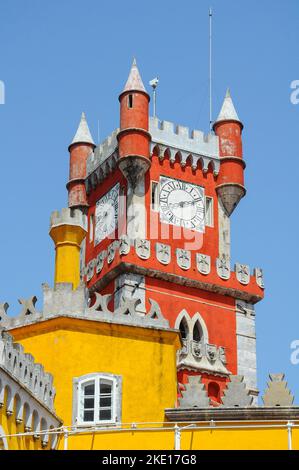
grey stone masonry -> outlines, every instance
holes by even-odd
[[[264,396],[262,398],[265,406],[291,406],[294,401],[294,397],[291,393],[287,386],[287,382],[283,380],[284,376],[283,372],[278,374],[269,374],[270,380],[268,383],[268,387],[265,392]]]
[[[179,125],[175,126],[174,123],[166,121],[159,121],[158,118],[150,118],[150,123],[149,130],[152,137],[152,142],[151,144],[152,150],[158,145],[161,160],[167,149],[171,161],[175,161],[176,156],[179,157],[181,165],[185,166],[188,158],[191,158],[191,164],[193,169],[197,168],[199,161],[202,165],[203,171],[206,172],[210,164],[212,165],[214,174],[218,174],[220,166],[219,147],[218,136],[212,134],[204,135],[203,131],[195,130],[190,131],[189,128]]]
[[[100,145],[98,145],[95,149],[94,153],[91,153],[87,160],[87,174],[88,176],[106,161],[113,153],[117,151],[118,144],[117,139],[117,134],[119,133],[119,129],[115,129]]]
[[[243,375],[247,386],[249,390],[255,397],[255,402],[258,393],[257,388],[257,371],[256,348],[255,314],[254,305],[238,299],[236,302],[236,324],[237,346],[237,371],[239,375]]]
[[[62,208],[60,212],[58,211],[52,211],[50,219],[50,229],[57,226],[64,225],[73,225],[80,226],[87,231],[87,216],[83,214],[81,210],[77,209],[66,208]]]
[[[182,391],[182,396],[179,400],[179,408],[192,408],[194,407],[201,408],[210,407],[210,400],[208,397],[204,384],[202,384],[200,376],[189,376],[187,385],[185,383],[185,390]]]
[[[219,147],[218,136],[211,134],[205,135],[201,130],[194,130],[190,131],[189,128],[166,121],[160,121],[156,118],[151,117],[149,124],[149,131],[152,137],[151,149],[158,145],[161,158],[164,158],[164,153],[167,149],[171,159],[173,162],[178,154],[181,165],[185,166],[188,158],[190,158],[193,169],[197,168],[199,161],[202,165],[203,171],[206,172],[211,163],[215,175],[219,173],[220,166]],[[89,156],[87,160],[87,175],[86,184],[87,192],[101,182],[112,171],[116,168],[116,164],[118,157],[118,147],[117,136],[120,129],[115,129]]]
[[[127,297],[118,298],[118,306],[112,311],[107,307],[111,299],[111,295],[105,295],[95,294],[96,299],[94,304],[90,307],[88,304],[85,287],[82,283],[76,290],[72,290],[72,285],[67,283],[56,283],[54,290],[46,284],[43,285],[44,301],[43,312],[38,312],[30,308],[22,309],[21,315],[15,316],[11,316],[7,314],[7,303],[0,313],[0,328],[4,327],[8,329],[15,328],[57,317],[63,316],[122,324],[152,328],[156,328],[169,329],[169,323],[162,314],[158,303],[150,299],[151,307],[149,313],[140,308],[141,300],[139,297],[135,298],[131,296]],[[32,302],[28,301],[26,303],[30,306]]]
[[[6,371],[21,384],[50,409],[53,410],[53,406],[55,391],[53,384],[53,377],[50,373],[46,373],[42,365],[35,362],[32,355],[24,353],[24,349],[21,344],[13,342],[13,337],[7,332],[2,330],[0,333],[0,367]]]
[[[224,391],[224,395],[222,398],[222,402],[225,407],[244,407],[251,406],[253,401],[253,397],[249,393],[244,382],[244,377],[239,375],[231,375],[227,387]]]

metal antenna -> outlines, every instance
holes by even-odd
[[[210,131],[212,131],[212,80],[212,9],[210,6],[209,13],[209,123]]]
[[[157,77],[153,79],[149,82],[149,83],[153,90],[153,117],[156,117],[156,89],[158,85],[159,81],[159,78]]]

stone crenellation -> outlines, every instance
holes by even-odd
[[[116,150],[118,146],[117,137],[118,132],[119,134],[119,129],[115,129],[100,145],[98,145],[95,149],[90,155],[87,160],[87,176],[91,174],[94,170],[105,162]]]
[[[161,121],[157,118],[150,118],[150,123],[149,130],[152,137],[151,150],[158,147],[159,158],[163,159],[167,150],[170,160],[174,162],[178,155],[182,167],[186,165],[188,158],[191,158],[191,165],[194,171],[197,167],[200,161],[204,172],[208,171],[209,164],[212,164],[214,174],[218,174],[220,169],[219,142],[218,136],[210,133],[206,135],[200,130],[191,130],[187,127],[181,126],[168,121]]]
[[[182,166],[186,165],[189,158],[193,169],[195,170],[200,162],[204,172],[208,171],[210,163],[216,176],[219,172],[220,166],[219,147],[218,136],[211,133],[206,135],[200,130],[191,130],[187,127],[181,126],[168,121],[160,121],[156,118],[150,118],[149,125],[149,131],[152,137],[151,144],[151,152],[153,152],[154,148],[158,149],[159,156],[162,160],[166,154],[169,154],[170,161],[174,162],[178,156]],[[115,168],[118,157],[118,145],[117,136],[120,129],[115,129],[106,139],[91,152],[87,160],[87,171],[86,186],[87,192],[101,182]]]
[[[53,384],[53,377],[50,373],[46,373],[42,365],[34,361],[34,357],[30,354],[24,353],[24,349],[21,344],[13,342],[13,337],[6,331],[2,330],[0,333],[0,367],[6,371],[19,382],[51,410],[53,409],[53,405],[55,394],[55,390]]]
[[[87,216],[83,214],[81,210],[77,209],[66,208],[62,208],[61,211],[52,211],[50,219],[50,229],[62,225],[74,225],[79,226],[87,230]]]

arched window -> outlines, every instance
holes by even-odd
[[[81,425],[85,424],[88,425],[103,424],[116,423],[120,421],[121,407],[121,377],[110,374],[90,374],[74,380],[75,390],[77,397],[76,416],[74,416],[75,423]]]
[[[193,330],[193,340],[197,342],[200,342],[202,340],[203,334],[201,326],[199,322],[199,320],[197,320],[194,325]]]
[[[180,323],[179,327],[181,335],[183,340],[187,340],[189,335],[189,329],[187,321],[185,317],[183,317]]]
[[[210,399],[216,402],[220,403],[220,389],[219,385],[215,382],[210,382],[208,385],[208,395]]]

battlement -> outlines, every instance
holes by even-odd
[[[59,211],[52,211],[50,219],[50,230],[55,227],[62,225],[72,225],[79,226],[86,230],[87,230],[87,218],[79,209],[63,208]]]
[[[55,395],[55,390],[53,384],[53,377],[51,374],[44,371],[44,367],[39,363],[35,363],[33,355],[24,353],[24,349],[21,344],[13,342],[13,337],[7,332],[2,330],[0,333],[0,366],[27,389],[40,401],[53,411],[53,403]]]
[[[117,135],[120,129],[116,129],[99,145],[95,149],[90,155],[87,160],[87,176],[89,175],[100,165],[112,154],[113,154],[118,146]]]
[[[213,158],[219,159],[219,147],[218,136],[210,133],[206,134],[199,130],[191,130],[187,127],[176,125],[172,122],[166,121],[161,121],[157,118],[150,117],[150,122],[149,129],[153,142],[160,143],[168,147],[168,146],[176,148],[180,150],[188,152],[191,154],[195,154]]]
[[[36,296],[31,297],[27,300],[21,298],[19,302],[22,304],[22,309],[19,315],[12,316],[7,313],[9,307],[8,303],[0,304],[0,328],[12,329],[40,322],[62,316],[66,317],[105,322],[149,328],[169,329],[169,322],[164,317],[157,302],[153,300],[149,299],[151,306],[149,312],[141,316],[137,308],[141,299],[122,298],[122,305],[112,311],[107,307],[112,295],[101,295],[96,292],[96,302],[91,306],[89,305],[86,290],[83,282],[73,291],[71,283],[56,283],[54,289],[43,283],[43,312],[38,312],[35,308],[35,304],[37,300]],[[1,346],[0,348],[0,359],[1,357]]]

